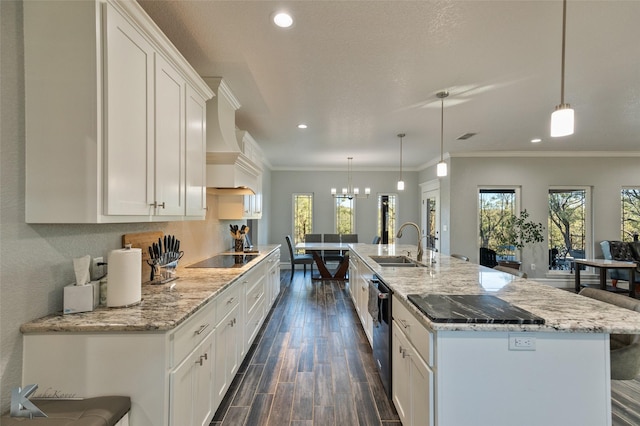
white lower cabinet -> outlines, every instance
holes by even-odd
[[[349,290],[357,313],[366,336],[371,346],[373,339],[373,319],[368,310],[369,290],[369,282],[372,278],[374,272],[365,265],[356,255],[350,256],[349,275]]]
[[[127,332],[62,332],[28,333],[23,336],[23,384],[38,383],[39,391],[85,397],[113,394],[131,396],[130,424],[137,426],[203,426],[209,424],[263,323],[272,303],[266,296],[268,277],[273,277],[272,263],[267,263],[267,256],[176,328],[169,331]]]
[[[434,425],[433,404],[433,391],[434,377],[433,372],[412,344],[411,345],[395,320],[392,324],[392,399],[404,426]]]
[[[204,426],[209,424],[213,415],[214,399],[213,391],[214,365],[214,332],[211,330],[203,342],[175,369],[170,374],[170,404],[171,408],[170,421],[172,425],[191,425]]]
[[[242,345],[240,329],[241,331],[240,323],[238,323],[239,305],[236,303],[229,313],[222,319],[216,328],[215,333],[215,347],[214,400],[216,408],[220,404],[233,379],[237,371],[241,361],[238,356],[238,348]]]

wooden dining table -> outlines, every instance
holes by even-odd
[[[296,244],[295,249],[302,250],[311,251],[320,275],[311,278],[314,280],[346,280],[349,264],[349,257],[345,256],[343,261],[339,263],[338,267],[334,273],[329,270],[320,253],[322,250],[332,250],[349,251],[349,244],[337,242],[301,242]]]

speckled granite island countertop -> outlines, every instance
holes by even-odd
[[[64,315],[60,312],[23,324],[20,329],[22,333],[71,332],[107,332],[130,331],[168,331],[178,326],[208,302],[213,299],[226,288],[280,247],[280,245],[266,245],[259,248],[258,257],[240,268],[186,268],[181,265],[176,272],[179,279],[163,285],[142,284],[142,300],[140,304],[124,308],[113,308],[99,307],[91,312]]]
[[[388,245],[352,244],[352,255],[357,255],[377,274],[421,321],[433,330],[462,331],[529,331],[587,333],[615,333],[640,334],[640,313],[621,308],[543,284],[531,279],[522,279],[509,274],[437,253],[435,264],[424,267],[382,267],[371,259],[371,255],[405,255],[411,250],[411,256],[414,260],[418,249],[410,245]],[[470,295],[486,294],[492,295],[544,319],[545,324],[454,323],[438,322],[432,321],[425,315],[407,298],[409,294]],[[428,254],[425,249],[424,259],[428,259]]]

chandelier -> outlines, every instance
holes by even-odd
[[[360,194],[359,187],[353,187],[352,178],[352,165],[353,157],[348,157],[348,168],[347,172],[348,174],[348,178],[347,187],[342,187],[342,191],[339,195],[336,188],[331,188],[331,195],[335,198],[344,198],[348,199],[359,198],[368,198],[370,194],[371,190],[368,186],[364,190],[364,194]]]

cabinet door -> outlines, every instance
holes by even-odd
[[[424,361],[418,356],[417,352],[412,349],[409,357],[411,369],[410,375],[411,377],[411,424],[417,426],[432,426],[434,418],[433,405],[433,373]]]
[[[215,360],[214,375],[215,391],[214,398],[217,406],[222,400],[238,368],[239,364],[238,348],[242,347],[240,339],[241,334],[239,331],[241,328],[238,322],[239,305],[236,305],[220,322],[215,331]]]
[[[106,8],[105,87],[106,122],[105,135],[105,215],[148,215],[154,213],[149,203],[153,203],[154,169],[153,82],[153,49],[144,37],[123,17],[108,2]]]
[[[394,320],[392,323],[392,352],[391,356],[392,362],[392,399],[401,421],[403,425],[409,426],[411,419],[410,415],[411,393],[411,366],[406,352],[409,346],[408,342]]]
[[[170,407],[170,424],[173,426],[186,425],[193,425],[194,379],[194,372],[196,369],[195,359],[193,355],[189,355],[180,366],[170,373],[170,386],[171,390]]]
[[[204,217],[206,208],[206,105],[204,101],[194,90],[187,86],[186,110],[186,216],[193,216]]]
[[[155,55],[155,155],[154,194],[155,215],[185,215],[185,187],[184,183],[185,163],[185,154],[183,124],[185,119],[185,81],[175,69],[159,55]]]
[[[208,426],[213,416],[214,386],[213,387],[214,365],[214,336],[212,332],[203,342],[196,353],[198,358],[194,359],[194,387],[193,410],[193,424],[197,426]]]

